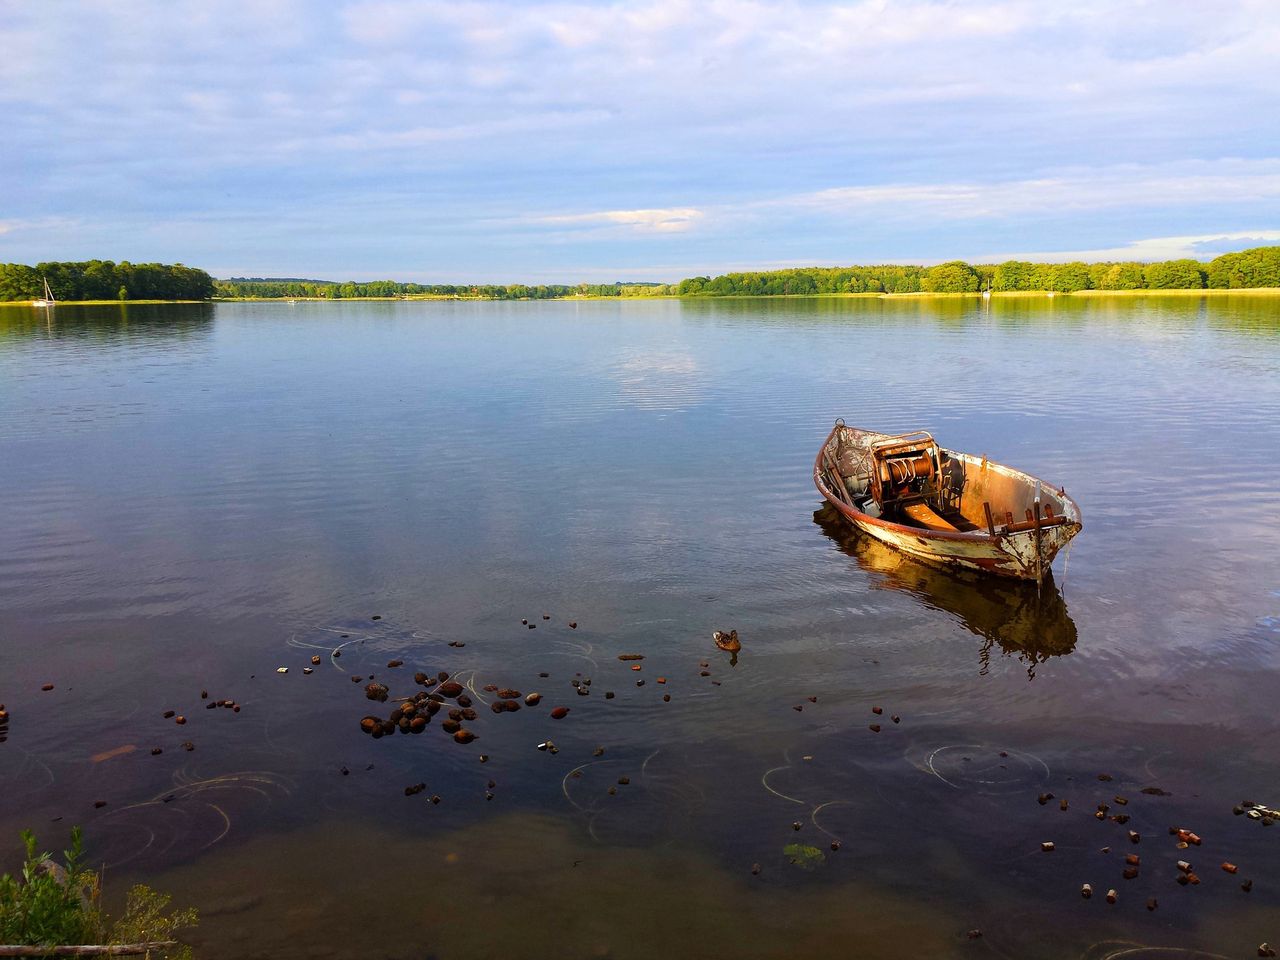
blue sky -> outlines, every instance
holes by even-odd
[[[226,275],[441,281],[563,282],[656,279],[787,265],[845,263],[1198,257],[1280,239],[1280,4],[1272,0],[1120,2],[1026,0],[823,2],[752,0],[580,2],[442,2],[438,0],[6,0],[0,8],[0,261],[106,259],[180,261]]]

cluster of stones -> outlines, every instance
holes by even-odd
[[[446,717],[439,725],[442,731],[459,743],[466,744],[478,739],[478,735],[464,724],[475,721],[478,715],[472,700],[461,683],[453,679],[446,670],[434,676],[419,671],[414,677],[415,683],[426,688],[398,702],[385,718],[375,715],[366,715],[360,722],[362,730],[376,739],[399,732],[403,734],[421,734],[438,713],[445,712]],[[498,696],[489,706],[493,713],[516,712],[524,706],[537,706],[542,696],[535,692],[524,695],[518,690],[491,685],[485,688]],[[381,682],[372,681],[365,685],[365,695],[369,700],[385,704],[389,698],[389,688]],[[552,716],[558,718],[564,715],[553,710]]]
[[[1171,826],[1168,832],[1174,839],[1175,849],[1185,851],[1202,845],[1202,837],[1185,827]],[[1179,859],[1175,865],[1177,869],[1174,879],[1180,886],[1198,886],[1202,881],[1189,860]],[[1098,802],[1093,815],[1098,821],[1111,821],[1123,826],[1131,818],[1126,814],[1113,814],[1111,803]],[[1124,855],[1123,880],[1134,880],[1140,875],[1141,859],[1137,852]],[[1225,873],[1233,876],[1239,873],[1238,865],[1225,860],[1219,867]],[[1168,792],[1156,787],[1145,787],[1139,792],[1153,796],[1168,796]],[[1083,899],[1092,899],[1093,889],[1091,883],[1083,883],[1080,890]],[[1111,904],[1118,903],[1119,893],[1114,887],[1106,891],[1106,901]],[[1127,830],[1126,835],[1131,844],[1141,844],[1142,836],[1137,831]],[[1128,798],[1117,794],[1110,802],[1122,808],[1129,804]],[[1047,792],[1038,796],[1038,803],[1043,807],[1055,796]],[[1040,847],[1044,853],[1054,852],[1055,844],[1051,841],[1043,841]],[[1253,883],[1251,879],[1245,879],[1239,885],[1244,893],[1252,891]],[[1154,911],[1158,906],[1157,898],[1151,896],[1146,904],[1148,910]],[[1099,774],[1097,780],[1107,782],[1113,779],[1109,774]],[[1068,802],[1064,798],[1059,805],[1061,810],[1068,810]],[[1101,848],[1103,854],[1111,853],[1111,846]],[[1247,809],[1236,808],[1236,814],[1243,813]]]

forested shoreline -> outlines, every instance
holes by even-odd
[[[1085,290],[1239,289],[1280,287],[1280,245],[1224,254],[1207,263],[1186,259],[1150,263],[1119,262],[1043,264],[1020,261],[973,265],[957,260],[933,266],[895,265],[799,268],[687,278],[675,284],[633,283],[558,285],[473,285],[421,284],[380,281],[362,283],[270,278],[234,278],[216,281],[217,296],[233,298],[295,298],[348,299],[366,297],[434,297],[514,300],[580,297],[763,296],[846,294],[973,293],[990,288],[995,292],[1075,292]]]
[[[1009,261],[992,265],[972,265],[959,260],[928,267],[895,265],[792,269],[772,271],[730,273],[713,278],[697,277],[683,280],[671,290],[679,296],[749,296],[884,293],[975,293],[989,288],[994,292],[1074,292],[1086,290],[1236,289],[1280,287],[1280,246],[1268,246],[1225,254],[1205,263],[1189,259],[1148,263],[1120,262],[1040,264],[1022,261]]]
[[[105,259],[79,262],[45,262],[32,266],[10,263],[0,264],[0,301],[24,301],[42,298],[46,279],[55,301],[109,300],[208,300],[214,295],[214,279],[205,271],[180,264],[113,262]]]
[[[230,278],[215,281],[216,296],[227,298],[339,299],[425,297],[507,300],[556,299],[578,296],[636,296],[671,295],[672,286],[657,283],[563,284],[539,285],[513,284],[506,285],[430,284],[407,283],[388,280],[363,282],[314,280],[287,278]]]
[[[687,278],[675,284],[635,282],[566,285],[486,284],[418,284],[386,280],[361,282],[282,278],[234,278],[214,280],[207,272],[184,265],[101,261],[39,263],[35,266],[0,264],[0,301],[27,301],[42,297],[45,278],[58,301],[94,300],[321,299],[327,300],[422,297],[497,300],[561,299],[576,297],[794,296],[852,294],[972,293],[990,289],[995,292],[1051,292],[1280,288],[1280,246],[1266,246],[1222,255],[1206,263],[1190,259],[1157,262],[1039,263],[1020,261],[975,265],[956,260],[932,266],[896,265],[796,268]]]

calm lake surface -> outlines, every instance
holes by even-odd
[[[211,957],[944,957],[1055,958],[1253,956],[1261,940],[1280,941],[1280,829],[1232,812],[1241,799],[1280,805],[1280,297],[852,300],[254,304],[0,309],[0,700],[11,715],[0,746],[0,869],[16,867],[23,827],[56,849],[80,823],[116,897],[140,879],[201,910],[196,953]],[[1067,488],[1086,524],[1045,590],[939,572],[852,536],[824,510],[811,480],[813,457],[836,417],[885,432],[930,429],[945,447],[987,455]],[[415,671],[447,671],[472,689],[475,743],[455,744],[436,716],[422,734],[371,739],[358,722],[395,706],[364,698],[370,676],[409,696]],[[544,694],[540,705],[495,715],[491,685]],[[743,640],[736,663],[712,644],[713,629],[735,627]],[[1204,844],[1178,850],[1171,825],[1195,830]],[[1179,886],[1176,860],[1189,860],[1201,883]],[[1137,878],[1122,877],[1129,853],[1142,856]]]

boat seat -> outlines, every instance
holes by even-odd
[[[918,501],[901,507],[901,513],[915,524],[926,529],[941,531],[957,531],[958,528],[939,515],[925,501]]]

